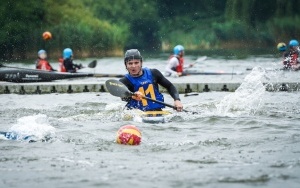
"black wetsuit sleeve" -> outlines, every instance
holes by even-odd
[[[134,92],[134,87],[132,83],[125,77],[124,77],[119,80],[119,81],[123,83],[131,92]],[[129,101],[133,98],[129,97],[125,97],[120,99],[122,99],[122,101],[130,102]]]
[[[122,77],[119,81],[123,83],[131,92],[134,92],[134,87],[132,83],[125,77]]]
[[[165,88],[174,100],[180,100],[179,94],[177,89],[176,88],[168,79],[164,77],[160,71],[156,69],[150,69],[152,73],[153,80],[155,87],[159,88],[158,87],[158,84]]]
[[[76,68],[81,69],[82,67],[82,65],[81,64],[77,65],[79,64],[74,64],[73,62],[73,66]]]

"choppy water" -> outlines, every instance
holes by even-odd
[[[20,134],[31,134],[39,141],[31,143],[23,140],[8,140],[0,136],[0,187],[180,187],[299,187],[300,181],[300,107],[299,92],[266,92],[261,80],[276,79],[276,75],[265,72],[258,68],[237,79],[242,79],[242,86],[235,93],[223,92],[201,93],[197,96],[181,97],[185,109],[199,113],[198,114],[180,113],[175,112],[167,118],[168,122],[161,124],[148,124],[135,121],[123,121],[122,116],[124,103],[117,98],[105,93],[55,94],[33,95],[18,95],[14,94],[0,95],[0,131],[14,131]],[[117,129],[126,124],[134,124],[142,131],[142,143],[138,146],[128,146],[120,145],[115,142]],[[171,98],[166,94],[166,102],[171,104]],[[44,137],[52,137],[47,141],[42,141]],[[206,77],[206,79],[218,79],[215,77]]]

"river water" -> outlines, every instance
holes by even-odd
[[[175,78],[170,78],[173,82],[220,81],[237,81],[243,84],[234,92],[205,92],[195,96],[186,97],[181,93],[181,99],[185,109],[196,113],[175,112],[167,117],[167,123],[154,124],[122,119],[124,103],[118,98],[106,93],[49,94],[33,95],[0,94],[0,131],[13,131],[21,135],[19,140],[8,140],[0,136],[0,187],[105,187],[251,187],[300,187],[300,107],[299,92],[266,92],[262,82],[268,81],[291,80],[299,75],[298,73],[267,72],[258,67],[248,72],[244,68],[257,67],[279,66],[277,60],[272,57],[252,57],[244,60],[209,59],[196,65],[199,69],[230,71],[241,71],[245,74],[234,76],[202,76]],[[116,143],[116,133],[120,127],[129,124],[137,126],[142,131],[142,143],[138,146],[120,145]],[[95,72],[104,73],[125,73],[124,65],[116,66],[122,62],[121,58],[104,58],[99,60]],[[155,67],[163,71],[164,63],[159,59],[150,59],[144,63],[151,67]],[[79,81],[84,82],[96,81],[102,82],[109,78],[86,78]],[[21,139],[23,135],[31,135],[37,142],[30,142]],[[171,98],[165,93],[165,102],[173,104]],[[68,80],[56,82],[77,82],[80,80]],[[13,66],[29,66],[16,63]],[[83,64],[90,60],[82,60]],[[191,57],[191,61],[197,58]]]

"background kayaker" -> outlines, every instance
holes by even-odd
[[[57,70],[53,69],[49,62],[47,60],[47,54],[45,50],[42,49],[38,51],[38,59],[36,61],[36,69],[38,69],[48,71],[55,71]]]
[[[183,107],[179,97],[179,94],[176,88],[169,80],[164,77],[160,71],[156,69],[142,68],[143,59],[140,53],[137,49],[131,49],[126,51],[124,59],[125,66],[129,74],[125,74],[125,76],[119,80],[132,92],[136,94],[131,97],[126,98],[122,98],[122,100],[127,101],[126,107],[129,109],[137,108],[143,111],[153,111],[160,110],[165,107],[165,105],[153,102],[142,98],[144,96],[163,102],[165,97],[159,92],[159,85],[167,89],[168,92],[174,100],[174,105],[177,111],[182,111]]]
[[[184,53],[184,47],[181,45],[176,45],[173,50],[174,54],[170,57],[166,66],[165,71],[166,71],[165,74],[167,76],[177,77],[185,75],[184,74],[184,68],[191,67],[194,65],[192,64],[187,65],[189,66],[184,66],[184,57],[183,59]]]
[[[78,71],[76,70],[83,68],[81,64],[77,65],[78,64],[73,63],[73,53],[72,49],[68,48],[67,48],[63,50],[63,64],[64,68],[62,67],[59,69],[64,70],[67,72],[74,73]]]
[[[285,57],[283,62],[284,68],[285,69],[298,70],[300,70],[300,58],[299,53],[300,55],[299,42],[296,40],[294,39],[289,42],[289,51],[287,53],[287,57]]]
[[[279,44],[278,42],[277,48],[278,50],[281,54],[282,58],[284,58],[288,56],[287,46],[286,43],[282,42],[280,42]]]

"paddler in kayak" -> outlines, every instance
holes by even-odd
[[[60,69],[63,73],[63,71],[73,73],[77,72],[77,70],[83,68],[81,64],[77,65],[78,64],[73,63],[73,53],[72,49],[68,48],[67,48],[63,50],[63,68],[61,64],[60,67],[61,65]]]
[[[150,69],[146,67],[142,68],[143,59],[140,53],[137,49],[131,49],[126,51],[124,59],[125,66],[129,74],[125,74],[125,76],[119,80],[132,92],[136,94],[132,97],[122,98],[122,100],[127,101],[126,107],[129,109],[139,109],[143,111],[159,111],[166,106],[165,105],[156,103],[142,98],[144,96],[163,102],[165,97],[159,92],[159,85],[167,89],[169,93],[174,100],[174,105],[177,111],[182,111],[183,107],[179,97],[179,94],[176,88],[169,80],[165,78],[159,70],[155,69]]]
[[[189,66],[184,66],[184,57],[183,59],[184,53],[184,48],[182,45],[178,45],[174,47],[173,51],[174,53],[169,59],[165,69],[165,74],[166,76],[170,76],[175,77],[184,76],[184,68],[191,67],[194,65],[192,64],[187,65]]]
[[[277,44],[277,48],[278,50],[281,54],[282,58],[286,58],[288,56],[287,47],[285,43],[283,42],[281,42]]]
[[[38,59],[36,61],[36,69],[38,69],[48,71],[55,71],[57,70],[53,69],[49,62],[47,60],[47,54],[45,50],[42,49],[38,51]]]
[[[300,55],[299,42],[296,40],[294,39],[289,42],[289,51],[287,53],[286,57],[284,57],[283,66],[284,64],[284,69],[293,70],[295,71],[300,70]]]

